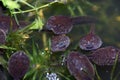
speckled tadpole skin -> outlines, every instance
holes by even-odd
[[[71,18],[67,16],[57,15],[59,16],[51,16],[48,20],[46,24],[46,29],[51,30],[56,34],[66,34],[70,32],[72,30],[73,26],[73,25],[84,24],[91,23],[95,23],[96,21],[96,19],[92,17],[84,16],[77,17]]]
[[[56,34],[65,34],[71,31],[72,27],[73,27],[72,22],[70,18],[66,16],[51,16],[48,20],[46,24],[46,28],[49,30],[51,30]]]
[[[92,54],[88,55],[88,58],[94,62],[95,64],[100,65],[113,65],[115,61],[117,54],[118,56],[118,61],[120,61],[120,50],[117,48],[111,46],[107,46],[107,47],[97,49],[97,50],[92,52]]]
[[[94,50],[99,48],[100,46],[101,48],[102,42],[101,38],[97,35],[95,33],[95,25],[92,25],[89,33],[85,36],[80,39],[79,44],[80,48],[84,50]]]
[[[69,71],[71,74],[72,75],[77,79],[75,80],[94,80],[95,71],[94,70],[93,66],[89,60],[86,56],[78,52],[70,52],[67,58],[67,67]]]
[[[12,55],[11,56],[9,60],[9,62],[8,66],[9,72],[14,79],[14,80],[18,80],[24,76],[27,71],[29,67],[30,62],[28,56],[22,51],[18,51]]]
[[[70,44],[70,40],[68,36],[64,35],[55,35],[57,36],[53,36],[51,39],[51,50],[54,52],[60,51],[64,51],[69,45]]]

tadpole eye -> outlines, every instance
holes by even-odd
[[[54,52],[59,51],[63,51],[69,46],[70,42],[70,40],[68,36],[64,35],[56,35],[58,36],[53,36],[51,39],[51,50]]]
[[[119,49],[112,46],[108,46],[106,47],[97,49],[97,50],[92,52],[92,54],[88,55],[88,58],[94,62],[95,64],[100,65],[113,65],[115,61],[117,54],[118,56],[118,61],[120,61],[120,50]]]
[[[6,34],[4,30],[0,29],[0,44],[4,44],[6,41]]]
[[[18,51],[13,54],[11,56],[9,60],[8,66],[9,72],[14,79],[17,80],[18,80],[24,76],[27,71],[29,67],[30,62],[28,56],[24,53],[26,52],[20,51]]]
[[[79,44],[80,48],[84,50],[94,50],[99,48],[100,46],[101,48],[102,42],[101,38],[97,35],[96,35],[94,30],[94,26],[91,26],[90,32],[85,36],[80,39]]]
[[[93,66],[87,57],[87,56],[84,55],[78,52],[70,52],[67,57],[67,67],[69,71],[71,74],[72,75],[77,79],[75,80],[93,80],[95,75],[94,67]]]
[[[51,30],[56,34],[65,34],[70,32],[73,26],[72,22],[70,18],[66,16],[51,16],[48,20],[46,24],[46,28],[49,30]]]

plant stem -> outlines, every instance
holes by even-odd
[[[35,8],[23,11],[13,12],[13,14],[17,14],[30,12],[35,11],[39,9],[45,8],[55,3],[58,3],[56,2],[52,2],[50,3],[49,3],[45,5]]]
[[[94,66],[95,71],[97,78],[97,80],[102,80],[99,75],[97,71],[95,64]]]
[[[43,45],[45,49],[47,46],[47,37],[45,31],[42,36],[43,41]]]
[[[71,80],[69,78],[65,76],[61,73],[57,72],[57,74],[61,76],[67,80]]]
[[[113,80],[113,78],[115,70],[117,63],[118,59],[118,55],[117,53],[115,60],[111,73],[111,75],[110,80]]]
[[[35,7],[31,5],[25,1],[23,0],[19,0],[19,2],[20,2],[27,5],[28,6],[34,9]]]

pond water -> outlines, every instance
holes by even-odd
[[[73,17],[80,16],[92,16],[99,20],[98,21],[95,26],[95,33],[102,39],[103,43],[101,47],[110,46],[114,46],[120,49],[120,35],[119,37],[120,31],[120,0],[83,0],[68,0],[65,4],[57,3],[54,4],[44,9],[43,8],[42,15],[43,13],[42,17],[41,15],[39,16],[44,18],[44,24],[46,23],[49,18],[50,17],[56,15],[61,15]],[[84,36],[88,34],[90,30],[90,25],[88,24],[82,24],[80,25],[74,25],[72,30],[68,33],[66,35],[70,37],[71,43],[65,52],[55,52],[55,54],[53,54],[53,61],[55,60],[60,61],[56,59],[60,56],[63,54],[73,50],[82,52],[83,54],[88,55],[89,53],[89,51],[85,51],[80,49],[78,43],[79,45],[79,40]],[[27,50],[31,50],[32,46],[29,46],[32,45],[32,41],[33,41],[39,45],[40,49],[42,49],[47,46],[49,46],[44,41],[49,39],[50,38],[55,34],[53,33],[36,30],[31,34],[30,35],[30,39],[25,42],[29,44],[29,45],[27,45],[29,49]],[[102,66],[96,65],[96,70],[97,68],[98,73],[102,80],[112,80],[110,79],[113,66]],[[32,22],[35,16],[33,16],[29,18],[27,14],[23,15],[21,15],[17,17],[21,19],[30,22]],[[117,63],[117,65],[113,77],[114,75],[114,77],[120,73],[120,63]],[[69,74],[68,70],[65,70],[66,72],[63,74],[66,76],[70,76],[66,74],[68,73]],[[7,8],[3,9],[3,13],[6,13],[7,9],[5,9]],[[31,5],[32,4],[36,4],[31,2],[34,2],[34,0],[30,0]],[[72,76],[70,80],[75,80],[73,76]],[[118,78],[117,80],[120,80],[120,74]],[[61,78],[61,80],[66,80],[65,78]],[[98,80],[96,75],[95,80]],[[44,4],[48,2],[45,2],[41,4]],[[28,18],[26,18],[26,15],[27,15]],[[65,68],[66,69],[66,66],[64,66]],[[40,79],[35,79],[38,80]]]

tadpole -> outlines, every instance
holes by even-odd
[[[74,76],[76,80],[94,80],[95,73],[94,68],[90,61],[89,60],[86,55],[84,55],[81,53],[72,51],[72,52],[69,53],[67,57],[67,67],[70,73],[70,74]]]
[[[117,57],[118,54],[118,60],[120,63],[120,49],[117,48],[112,46],[108,46],[106,47],[100,48],[94,51],[93,50],[91,55],[90,53],[88,56],[89,59],[95,63],[95,64],[103,66],[101,65],[113,65],[115,61],[115,60]]]
[[[96,23],[97,21],[98,20],[90,16],[83,16],[75,17],[71,17],[59,15],[57,16],[51,16],[48,20],[46,24],[47,25],[45,25],[47,30],[51,30],[56,34],[66,34],[70,32],[72,30],[73,26],[74,25],[85,24],[92,23]]]
[[[91,24],[90,32],[86,35],[80,39],[79,43],[79,47],[84,50],[94,50],[99,48],[100,46],[101,48],[102,42],[101,38],[97,35],[95,33],[95,24]]]
[[[63,51],[69,46],[70,42],[70,40],[68,36],[64,35],[55,35],[57,36],[53,36],[51,39],[51,51],[55,52],[59,51]]]
[[[15,80],[19,80],[24,76],[27,71],[29,67],[30,62],[28,57],[25,53],[25,52],[22,51],[18,51],[13,54],[11,56],[8,63],[8,68],[9,72],[14,79]]]

